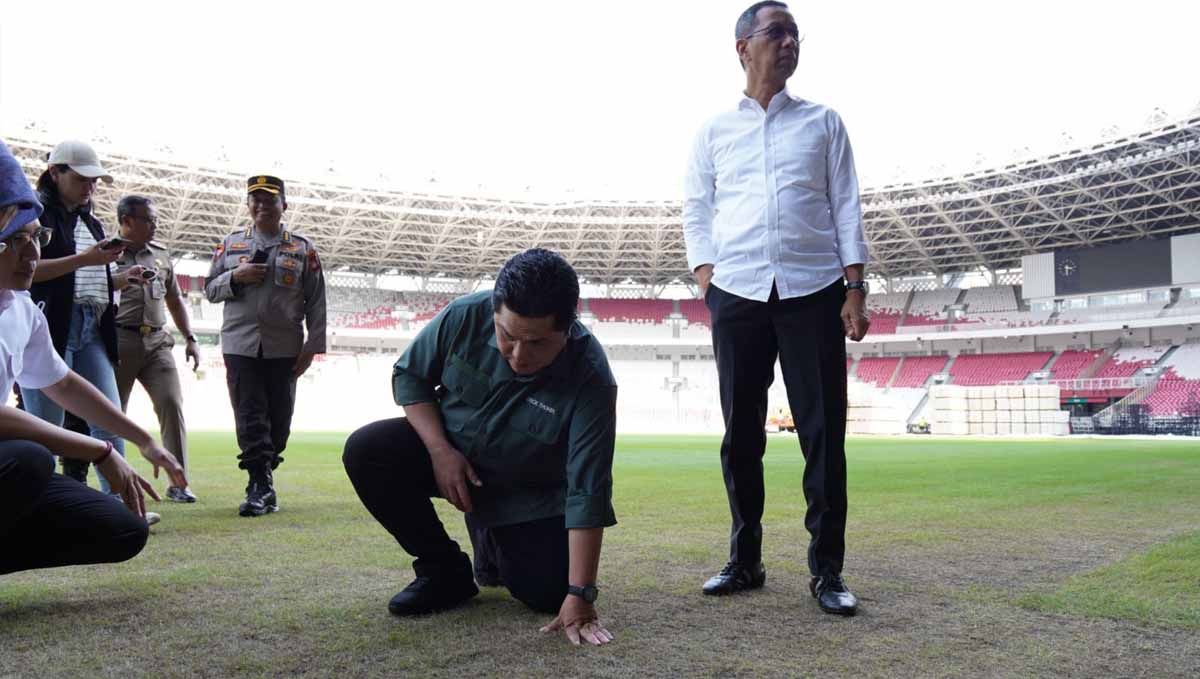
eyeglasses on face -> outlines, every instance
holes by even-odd
[[[782,40],[785,36],[789,36],[798,44],[802,43],[804,38],[800,36],[798,27],[793,24],[772,23],[766,27],[753,31],[745,36],[744,39],[749,39],[757,35],[762,34],[768,39],[774,41]]]
[[[53,233],[52,229],[45,227],[39,227],[31,233],[26,231],[19,231],[3,241],[0,241],[0,253],[12,248],[17,251],[21,250],[31,243],[40,250],[44,246],[48,245],[51,240]]]

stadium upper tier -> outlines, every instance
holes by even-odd
[[[864,189],[862,205],[874,272],[885,277],[1014,267],[1026,255],[1067,247],[1200,231],[1200,120],[1198,116],[1136,134],[1030,160],[954,176]],[[646,285],[663,285],[688,275],[678,202],[579,201],[554,203],[362,188],[288,179],[288,224],[315,239],[327,265],[367,272],[467,279],[489,279],[511,253],[536,245],[560,250],[588,282],[608,285],[629,280]],[[226,233],[245,222],[244,176],[261,168],[211,168],[130,156],[102,143],[98,146],[117,184],[98,192],[98,213],[111,226],[116,201],[124,192],[150,195],[159,207],[159,238],[176,252],[207,256]],[[44,169],[46,154],[55,140],[7,140],[32,179]]]

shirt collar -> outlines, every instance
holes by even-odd
[[[768,114],[777,112],[782,110],[795,101],[800,101],[800,99],[792,96],[786,85],[785,87],[773,96],[768,105],[767,112]],[[761,108],[756,100],[744,93],[738,104],[738,109],[750,109],[756,111],[761,111]]]
[[[13,290],[8,288],[0,290],[0,312],[7,310],[12,304],[15,298],[15,294]]]

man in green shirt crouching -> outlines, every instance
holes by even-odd
[[[465,513],[477,554],[491,553],[501,582],[513,596],[536,611],[558,614],[542,631],[563,630],[572,643],[606,644],[613,637],[600,623],[594,606],[603,529],[616,523],[611,501],[617,387],[601,345],[575,318],[580,288],[575,271],[559,254],[533,248],[509,259],[497,275],[494,291],[470,294],[455,300],[418,334],[393,368],[393,392],[406,417],[374,422],[352,433],[345,446],[343,461],[353,486],[367,509],[414,559],[415,580],[389,601],[389,610],[396,615],[425,614],[458,606],[478,593],[469,558],[447,534],[430,500],[440,496]]]

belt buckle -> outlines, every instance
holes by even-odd
[[[145,325],[141,325],[139,328],[139,332],[142,337],[145,337],[151,334],[152,330],[151,326]]]

